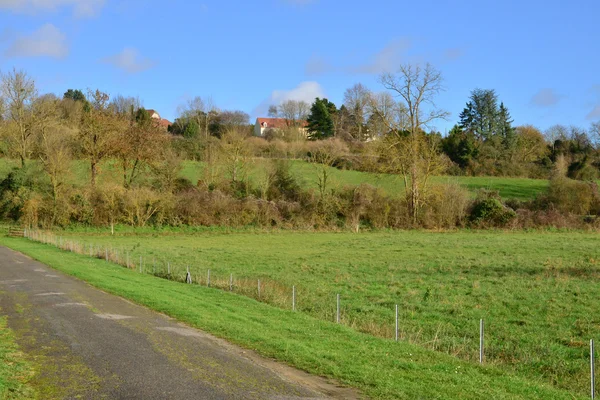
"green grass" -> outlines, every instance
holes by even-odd
[[[393,399],[576,399],[585,397],[551,387],[537,379],[529,379],[512,374],[493,366],[479,366],[439,352],[432,351],[403,341],[397,342],[360,333],[348,327],[316,319],[304,312],[294,312],[273,307],[243,296],[195,285],[187,285],[142,274],[113,265],[100,260],[61,251],[52,247],[18,239],[0,238],[0,243],[27,254],[50,266],[84,280],[97,287],[169,315],[189,324],[310,372],[334,378],[345,384],[359,388],[372,398]],[[201,259],[210,259],[222,255],[217,259],[229,270],[226,260],[243,259],[239,249],[253,249],[257,242],[280,244],[283,237],[287,245],[271,258],[237,261],[245,269],[250,265],[260,268],[291,251],[291,256],[299,256],[298,239],[310,241],[302,249],[320,243],[314,251],[334,261],[330,249],[324,254],[322,246],[336,240],[336,236],[307,235],[300,237],[295,235],[271,236],[241,234],[220,237],[202,236],[186,239],[202,248],[202,252],[193,252]],[[320,280],[322,274],[338,273],[318,268],[307,274],[304,267],[291,264],[277,268],[286,271],[290,279],[302,275],[307,283]],[[188,247],[167,238],[156,238],[164,243],[156,247],[156,251],[188,252]],[[352,280],[341,279],[337,283],[340,290]],[[158,244],[144,238],[149,248]],[[355,237],[360,243],[365,238]],[[306,260],[305,265],[316,265]],[[365,288],[371,285],[364,281]]]
[[[461,177],[437,176],[431,180],[435,183],[456,183],[464,186],[473,193],[480,189],[498,190],[503,199],[514,198],[520,200],[530,200],[547,189],[549,181],[538,179],[489,177]],[[355,186],[365,183],[381,188],[386,195],[397,196],[404,192],[404,185],[401,179],[395,175],[369,173],[350,170],[341,170],[334,168],[329,168],[331,188],[342,188],[346,186]],[[317,189],[318,169],[315,165],[295,159],[292,163],[291,172],[305,188]],[[89,179],[89,165],[82,161],[73,161],[72,166],[72,172],[69,176],[68,183],[80,187],[85,186]],[[183,161],[180,175],[195,184],[203,178],[203,162]],[[122,183],[121,172],[117,166],[111,163],[103,163],[100,167],[99,183],[113,182]],[[249,169],[249,177],[255,184],[259,182],[269,164],[269,160],[263,159],[258,159],[253,161]],[[4,178],[13,166],[18,166],[17,162],[5,159],[0,159],[0,179]]]
[[[0,315],[0,399],[26,399],[33,398],[33,392],[31,388],[27,383],[32,374],[32,367],[24,358],[23,354],[19,350],[15,342],[15,338],[13,333],[7,326],[7,318]]]
[[[230,272],[234,274],[240,292],[252,297],[257,297],[257,278],[263,282],[262,300],[286,309],[290,309],[292,284],[297,286],[299,310],[321,320],[334,321],[335,295],[340,292],[343,306],[343,323],[357,330],[386,338],[393,337],[394,305],[400,304],[400,333],[403,340],[472,362],[477,359],[479,318],[485,319],[488,327],[486,359],[499,368],[581,394],[585,393],[587,386],[587,342],[598,337],[600,322],[600,302],[596,301],[600,274],[599,234],[578,232],[462,232],[434,233],[421,231],[352,233],[240,232],[219,230],[179,233],[175,231],[151,232],[130,229],[115,237],[96,233],[64,232],[65,237],[81,242],[119,249],[122,262],[127,251],[132,264],[137,264],[140,256],[144,256],[147,272],[153,259],[157,260],[159,272],[164,274],[168,260],[179,279],[183,279],[186,265],[190,265],[194,280],[204,283],[210,268],[212,284],[227,287]]]
[[[437,176],[432,179],[432,183],[453,183],[462,185],[474,193],[480,189],[498,190],[502,198],[512,198],[520,200],[530,200],[547,190],[549,180],[521,178],[487,177],[469,177]],[[386,195],[395,196],[404,193],[404,185],[402,179],[396,175],[367,173],[351,170],[340,170],[332,167],[328,169],[330,176],[332,188],[341,188],[347,186],[356,186],[365,183],[381,188]],[[296,160],[291,162],[291,172],[304,187],[316,189],[317,185],[320,166],[303,161]],[[194,183],[202,179],[203,164],[186,160],[183,164],[181,175]],[[249,174],[251,180],[257,182],[263,174],[270,161],[258,159],[252,164]]]

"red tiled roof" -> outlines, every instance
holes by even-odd
[[[158,122],[159,126],[161,126],[167,128],[172,124],[169,120],[165,119],[160,119]]]
[[[281,129],[286,128],[291,125],[293,121],[290,121],[284,118],[257,118],[257,122],[259,123],[261,127],[266,123],[266,128],[272,128]],[[296,121],[301,123],[299,124],[304,127],[308,125],[307,121]]]
[[[146,109],[146,112],[150,115],[148,116],[152,117],[152,115],[156,113],[157,115],[161,115],[154,110],[152,109]]]

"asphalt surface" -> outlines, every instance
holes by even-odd
[[[168,317],[96,289],[77,279],[67,276],[14,251],[0,247],[0,314],[8,315],[8,326],[15,331],[18,343],[38,370],[33,383],[43,399],[81,399],[281,399],[355,398],[354,392],[336,386],[324,380],[279,364],[182,324]]]

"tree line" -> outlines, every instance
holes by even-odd
[[[493,90],[474,89],[455,127],[445,136],[432,129],[436,121],[448,118],[449,113],[435,106],[436,97],[443,89],[442,74],[430,65],[403,65],[397,72],[380,75],[383,91],[375,94],[359,83],[346,91],[340,109],[327,99],[317,99],[311,104],[291,100],[269,108],[269,115],[287,121],[286,127],[269,132],[266,139],[253,137],[248,114],[238,110],[219,110],[210,98],[195,97],[178,108],[179,115],[167,131],[148,114],[139,98],[109,95],[99,90],[68,89],[62,96],[38,93],[34,80],[26,72],[14,70],[0,76],[0,154],[19,163],[0,184],[0,218],[41,226],[133,224],[266,226],[319,229],[372,227],[377,228],[496,226],[578,225],[584,220],[594,223],[600,203],[595,182],[598,168],[597,123],[588,131],[572,127],[555,126],[544,134],[532,126],[513,127],[509,112]],[[549,192],[530,202],[504,202],[497,193],[482,191],[474,201],[466,190],[458,185],[434,183],[431,177],[444,174],[483,174],[545,177],[551,180]],[[346,188],[335,188],[331,181],[331,167],[399,175],[405,191],[387,196],[368,184]],[[305,188],[291,170],[289,159],[302,159],[313,163],[317,189]],[[184,159],[202,162],[201,180],[193,182],[181,177]],[[251,170],[257,159],[270,159],[260,176],[251,178]],[[82,186],[72,176],[87,173],[87,184]]]

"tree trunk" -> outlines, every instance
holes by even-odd
[[[91,185],[94,189],[96,185],[97,167],[97,162],[95,161],[91,161]]]

